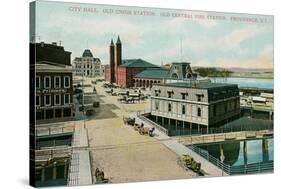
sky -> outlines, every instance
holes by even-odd
[[[36,30],[37,41],[43,41],[48,43],[60,41],[66,50],[72,52],[71,59],[82,56],[83,51],[88,47],[92,52],[95,57],[100,58],[103,64],[108,64],[109,60],[109,45],[112,38],[115,43],[119,34],[122,43],[122,59],[136,58],[140,58],[157,65],[174,62],[190,62],[192,66],[235,68],[273,68],[273,16],[240,14],[210,12],[168,9],[144,8],[136,7],[114,6],[76,3],[68,3],[41,1],[37,1],[36,8]]]

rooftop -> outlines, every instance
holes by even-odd
[[[91,49],[85,49],[82,55],[82,57],[93,57],[93,55],[91,51],[89,50]]]
[[[161,68],[157,68],[153,69],[148,69],[141,72],[136,75],[135,78],[146,78],[157,79],[161,79],[166,78],[169,71],[169,69]]]
[[[236,84],[217,83],[205,82],[200,83],[196,83],[195,85],[190,84],[192,83],[184,82],[177,82],[179,83],[175,83],[159,84],[154,84],[156,85],[170,87],[174,87],[187,88],[191,88],[206,89],[217,88],[230,87],[230,86],[234,87],[238,87],[238,85]]]
[[[72,72],[72,70],[71,66],[65,65],[60,64],[47,61],[38,61],[35,66],[36,72]]]
[[[146,68],[159,68],[159,66],[153,64],[148,62],[141,59],[126,59],[122,60],[122,65],[120,66],[127,67],[131,67]]]
[[[82,57],[75,57],[74,61],[82,61]],[[93,58],[92,56],[93,61],[96,62],[96,61],[100,62],[100,59],[98,58]],[[90,60],[91,60],[91,59],[90,58]]]

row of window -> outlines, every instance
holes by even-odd
[[[205,96],[202,94],[198,94],[196,95],[197,97],[197,101],[199,102],[203,100],[201,99]],[[168,98],[172,98],[174,93],[173,91],[167,91],[167,96]],[[186,100],[186,98],[188,95],[188,93],[181,93],[181,96],[183,100]],[[160,90],[156,90],[155,92],[155,96],[160,96],[158,95],[162,92]]]
[[[43,98],[44,98],[44,102],[43,102],[42,106],[51,106],[52,102],[52,96],[50,95],[44,95]],[[55,94],[53,99],[54,105],[59,105],[63,104],[61,102],[61,95],[59,94]],[[69,104],[71,103],[70,94],[64,94],[64,104]],[[40,106],[41,104],[41,97],[40,95],[36,95],[36,106]]]
[[[201,109],[199,106],[197,109],[197,116],[200,117],[201,117],[202,113]],[[184,114],[185,116],[186,112],[186,106],[184,105],[182,105],[182,109],[180,110],[182,110],[182,114]],[[172,110],[172,104],[170,103],[168,103],[168,112],[171,112]],[[159,102],[156,102],[155,105],[155,109],[158,110],[159,110]]]
[[[40,76],[36,76],[36,89],[42,88],[41,87],[41,83],[42,85],[45,89],[51,88],[52,84],[53,81],[53,84],[54,88],[70,88],[70,76],[64,76],[63,78],[63,82],[62,84],[61,78],[63,77],[59,76],[55,76],[54,75],[53,80],[52,82],[51,76],[44,76],[43,79],[43,83],[40,82]],[[61,85],[63,84],[63,86]]]
[[[78,69],[83,68],[85,69],[86,67],[92,69],[94,67],[91,65],[87,64],[87,67],[85,64],[84,66],[80,65],[76,65],[77,70]]]

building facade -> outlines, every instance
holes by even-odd
[[[73,116],[74,109],[73,100],[72,75],[72,70],[70,66],[68,67],[60,65],[53,65],[47,62],[40,62],[36,67],[36,97],[35,101],[36,113],[36,120],[39,122],[60,121],[65,120],[72,120]]]
[[[81,57],[76,57],[73,61],[73,71],[74,75],[82,76],[83,75],[89,77],[96,77],[103,76],[104,73],[103,68],[103,67],[99,58],[95,58],[90,50],[91,49],[85,49]]]
[[[137,74],[134,78],[135,87],[142,87],[151,88],[153,84],[161,84],[177,82],[187,82],[194,81],[198,83],[201,82],[209,82],[209,79],[204,78],[200,78],[197,73],[193,72],[190,66],[190,62],[173,62],[171,65],[162,67],[157,69],[147,69]]]
[[[40,48],[41,55],[36,53],[36,59],[34,67],[35,73],[35,98],[36,120],[36,124],[62,121],[73,120],[74,115],[73,92],[72,81],[73,79],[72,74],[72,70],[70,62],[70,57],[71,53],[64,50],[63,46],[58,46],[55,44],[50,44],[41,43],[37,44],[33,44],[37,52]],[[53,52],[49,55],[55,57],[51,57],[47,56],[49,52]]]
[[[120,39],[118,35],[118,38],[116,43],[115,46],[112,39],[109,48],[109,65],[105,65],[105,80],[111,83],[114,83],[124,88],[130,87],[134,87],[135,86],[135,82],[134,77],[139,73],[147,69],[158,68],[160,67],[141,59],[122,59],[122,44]]]
[[[151,115],[155,117],[156,121],[162,125],[168,125],[170,130],[177,126],[189,129],[208,129],[212,127],[217,127],[239,117],[240,115],[240,103],[239,90],[237,85],[233,84],[203,83],[192,83],[183,82],[179,83],[157,84],[152,86],[151,103]],[[174,124],[170,124],[172,120]]]

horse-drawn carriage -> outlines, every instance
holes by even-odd
[[[136,123],[135,122],[134,129],[140,133],[138,134],[145,135],[150,135],[148,136],[153,137],[153,133],[155,129],[156,128],[152,127],[154,128],[144,127],[144,125],[142,122],[140,125]]]
[[[153,133],[155,129],[154,127],[152,128],[146,127],[142,127],[139,129],[139,133],[142,135],[146,135],[146,134],[150,136],[151,137],[153,137]]]
[[[180,166],[181,166],[186,170],[190,169],[196,173],[200,174],[201,168],[201,163],[197,162],[193,159],[194,158],[186,154],[185,154],[178,157],[177,162]]]
[[[97,184],[100,183],[108,183],[109,181],[110,180],[104,177],[104,172],[99,170],[100,169],[96,168],[95,173],[96,182]]]
[[[135,124],[135,118],[133,118],[127,117],[129,118],[123,117],[123,121],[125,125],[127,125],[134,126]]]

